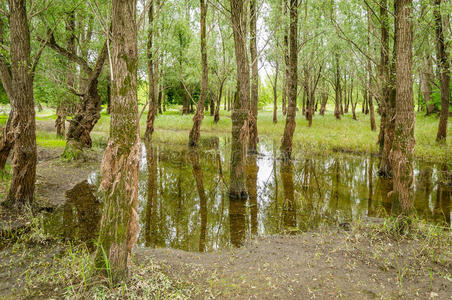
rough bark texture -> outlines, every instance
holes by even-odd
[[[276,124],[278,120],[277,119],[277,98],[278,76],[279,70],[279,66],[278,62],[276,62],[275,75],[275,81],[273,87],[273,123]]]
[[[101,172],[102,180],[99,188],[103,195],[104,204],[100,228],[98,248],[96,256],[96,264],[98,268],[111,273],[112,281],[117,282],[126,278],[131,260],[131,252],[137,240],[139,227],[137,210],[138,206],[138,171],[141,148],[138,123],[137,76],[138,55],[137,46],[136,0],[113,0],[112,7],[112,64],[113,78],[110,138],[102,160]],[[109,269],[106,268],[106,261],[104,255],[108,259]]]
[[[233,31],[237,69],[237,90],[233,104],[233,110],[231,114],[232,122],[231,162],[229,197],[236,199],[246,199],[247,197],[245,177],[246,179],[246,159],[248,139],[248,117],[250,97],[250,71],[247,50],[247,12],[246,1],[236,0],[230,0],[231,10],[231,19]]]
[[[221,100],[223,96],[223,91],[224,83],[226,78],[223,78],[225,79],[221,81],[220,84],[217,100],[217,104],[215,109],[214,120],[215,124],[216,122],[217,124],[220,119],[220,112]],[[226,105],[226,100],[225,102],[225,107]]]
[[[432,88],[432,84],[434,81],[433,67],[432,56],[428,53],[424,53],[424,57],[422,61],[420,72],[420,83],[422,92],[422,96],[425,102],[426,110],[426,116],[431,114],[437,109],[431,102]]]
[[[414,110],[412,70],[412,54],[413,36],[412,13],[412,0],[399,0],[395,12],[396,13],[397,41],[396,47],[397,51],[397,57],[396,76],[397,80],[396,93],[395,120],[395,133],[391,157],[393,168],[393,190],[401,205],[403,213],[408,213],[411,209],[413,205],[414,189],[414,173],[413,169],[415,140],[414,139],[414,127],[415,119]]]
[[[372,91],[372,65],[370,59],[368,59],[367,61],[368,67],[367,65],[368,71],[368,82],[369,96],[368,98],[370,114],[370,119],[371,131],[376,131],[376,127],[375,114],[373,102]],[[370,37],[372,24],[371,22],[370,13],[368,9],[367,13],[368,25],[368,34],[367,39],[368,43],[368,47],[370,47]],[[388,37],[384,35],[384,31],[382,29],[382,44],[384,44],[384,39]],[[380,8],[380,13],[383,9],[385,12],[386,14],[386,6],[387,5],[383,6],[383,2]],[[383,52],[383,48],[382,46],[382,50]],[[382,0],[385,1],[387,0]]]
[[[296,112],[297,93],[298,71],[297,65],[298,59],[298,42],[297,36],[298,30],[297,26],[298,22],[298,0],[290,0],[290,71],[290,75],[288,85],[289,86],[288,93],[288,105],[286,121],[284,132],[281,143],[281,151],[284,158],[290,159],[292,151],[293,139],[296,123],[295,124]]]
[[[59,103],[56,110],[56,117],[55,121],[56,133],[57,137],[64,137],[65,133],[66,114],[63,103]]]
[[[441,0],[435,0],[435,7],[434,11],[435,23],[435,28],[437,44],[437,54],[439,74],[440,83],[441,101],[441,105],[440,118],[436,141],[445,141],[447,136],[447,127],[449,110],[450,102],[450,77],[449,60],[450,58],[447,52],[446,43],[444,34],[442,18],[441,13]]]
[[[208,86],[208,73],[206,35],[206,23],[207,5],[205,0],[200,0],[201,13],[200,24],[201,57],[202,63],[201,90],[199,99],[197,105],[197,109],[195,114],[193,118],[193,126],[190,132],[189,139],[189,146],[194,147],[198,145],[200,134],[200,129],[202,121],[204,117],[204,104],[206,99]],[[211,107],[211,115],[215,114],[214,113],[214,108]],[[211,102],[214,103],[213,97]]]
[[[321,105],[319,113],[320,115],[324,116],[325,110],[326,110],[326,106],[328,99],[328,92],[324,91],[322,91],[321,96]]]
[[[289,29],[287,25],[287,17],[288,11],[287,9],[289,6],[288,0],[283,0],[282,5],[283,3],[284,23],[284,49],[283,47],[284,55],[284,75],[282,89],[282,112],[285,117],[287,112],[288,92],[289,85],[290,69],[289,64],[290,66],[289,41]]]
[[[335,104],[334,115],[336,119],[340,119],[341,117],[340,107],[341,99],[341,87],[340,72],[339,59],[339,55],[335,53],[335,69],[336,67],[335,82],[334,86],[335,88]]]
[[[380,135],[381,139],[379,143],[383,142],[380,165],[378,173],[381,176],[389,178],[392,176],[392,164],[390,158],[390,154],[392,147],[394,137],[395,119],[396,91],[395,80],[396,76],[395,72],[395,68],[397,61],[396,45],[398,36],[397,27],[394,30],[394,44],[392,61],[390,66],[389,57],[389,24],[387,8],[387,1],[383,0],[380,7],[380,14],[382,21],[381,35],[382,41],[380,68],[380,73],[382,88],[381,94],[382,100],[381,122],[384,125],[379,128],[384,131]],[[397,10],[397,0],[394,4],[394,9]],[[394,19],[397,20],[397,14]]]
[[[148,140],[151,137],[154,131],[154,123],[157,112],[158,104],[158,83],[158,70],[156,70],[156,66],[158,66],[158,61],[154,54],[155,50],[153,46],[153,40],[155,28],[154,23],[154,1],[152,1],[149,6],[148,16],[149,22],[148,26],[149,26],[148,32],[147,51],[148,85],[149,90],[148,95],[148,102],[149,108],[147,117],[146,126],[145,136]]]
[[[248,152],[255,153],[257,152],[258,134],[257,122],[258,112],[258,90],[259,78],[258,67],[257,44],[257,30],[256,26],[257,22],[257,0],[250,0],[250,47],[251,69],[251,100],[250,104],[249,125],[249,135]]]
[[[11,125],[13,118],[14,111],[11,106],[10,113],[6,124],[2,131],[2,135],[0,141],[0,172],[4,172],[6,163],[9,155],[14,143],[12,130]],[[7,95],[10,100],[12,97],[12,80],[8,64],[0,55],[0,79]],[[4,40],[4,25],[2,18],[0,18],[0,44],[3,44]]]
[[[19,209],[33,202],[35,178],[36,176],[36,163],[37,155],[35,130],[36,132],[33,92],[33,81],[30,58],[30,32],[29,34],[26,6],[26,1],[20,0],[9,0],[9,6],[10,14],[9,18],[10,32],[10,44],[11,72],[3,72],[6,67],[6,62],[2,59],[2,83],[10,97],[11,109],[11,116],[10,130],[7,135],[12,134],[11,141],[13,141],[12,149],[13,153],[11,165],[12,167],[12,174],[10,186],[6,199],[2,204],[7,207]],[[9,140],[8,136],[5,140]]]

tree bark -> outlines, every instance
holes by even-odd
[[[117,282],[126,278],[131,260],[131,252],[137,240],[139,228],[137,208],[138,208],[138,173],[141,148],[138,121],[137,74],[138,59],[136,13],[136,0],[112,0],[112,50],[113,92],[110,133],[109,141],[102,160],[101,171],[102,180],[99,189],[102,194],[104,203],[100,227],[98,247],[96,255],[96,267],[111,274],[112,281]],[[108,260],[104,259],[104,255]]]
[[[223,96],[223,92],[224,82],[226,78],[220,82],[220,84],[219,91],[217,99],[217,104],[215,109],[214,120],[215,124],[216,122],[217,124],[220,119],[220,112],[221,100]],[[226,105],[226,102],[225,103]]]
[[[257,22],[257,4],[258,0],[250,0],[250,46],[251,68],[251,98],[250,107],[249,122],[249,129],[248,152],[255,153],[257,152],[258,134],[257,122],[258,112],[258,86],[259,82],[258,65],[257,42],[257,30],[256,26]]]
[[[414,110],[412,68],[412,54],[413,36],[412,13],[412,0],[399,0],[396,6],[395,13],[396,17],[397,39],[396,47],[397,55],[396,76],[397,80],[396,91],[395,122],[395,133],[392,150],[391,158],[393,169],[393,190],[401,205],[402,209],[402,213],[407,214],[412,209],[414,193],[414,148],[415,144],[414,135],[414,125],[415,121]]]
[[[297,64],[298,62],[298,41],[297,37],[298,31],[298,0],[290,0],[290,67],[290,75],[288,85],[289,86],[288,93],[288,106],[286,122],[284,132],[281,143],[281,148],[282,156],[286,159],[290,159],[292,152],[293,140],[293,136],[296,124],[295,120],[296,116],[298,72]]]
[[[201,58],[202,62],[202,66],[201,89],[200,96],[198,100],[196,113],[193,118],[193,126],[190,132],[189,137],[189,147],[197,147],[200,135],[200,129],[202,121],[204,117],[204,105],[206,98],[208,90],[208,70],[206,36],[206,23],[207,5],[205,0],[200,0],[201,13],[200,24]],[[211,115],[215,114],[214,113],[214,107],[211,106]],[[211,98],[213,105],[215,104],[212,96]]]
[[[154,1],[152,1],[149,6],[148,17],[149,23],[147,49],[147,57],[148,79],[148,86],[149,90],[148,97],[149,108],[146,123],[146,128],[145,135],[146,139],[150,139],[154,131],[154,123],[157,112],[158,104],[158,84],[156,85],[158,82],[158,61],[155,54],[155,50],[153,44],[153,40],[155,31],[154,20]]]
[[[450,76],[449,61],[450,57],[447,51],[444,33],[443,28],[443,23],[441,13],[441,0],[435,0],[434,16],[435,18],[435,29],[437,44],[437,56],[440,82],[441,102],[440,120],[439,122],[437,136],[436,140],[440,142],[446,141],[447,133],[447,126],[449,113],[450,99]]]
[[[378,174],[381,176],[389,178],[392,176],[392,166],[390,158],[390,154],[392,147],[394,137],[396,94],[396,88],[395,83],[396,77],[395,72],[395,68],[397,60],[397,47],[398,29],[395,25],[394,34],[394,42],[393,55],[391,65],[389,65],[389,28],[387,6],[387,0],[382,0],[380,8],[380,13],[382,21],[381,27],[382,47],[381,51],[380,72],[382,87],[382,115],[381,122],[383,122],[383,132],[381,135],[383,142],[382,154]],[[394,10],[396,10],[398,3],[394,2]],[[397,14],[395,17],[397,23]]]
[[[284,53],[284,75],[282,91],[282,112],[284,116],[287,114],[287,107],[288,97],[289,80],[290,74],[290,69],[289,64],[290,66],[289,49],[289,28],[287,24],[287,16],[288,12],[287,9],[289,5],[288,0],[283,0],[282,5],[283,3],[284,25],[284,49],[283,47]]]
[[[37,152],[36,145],[36,132],[33,92],[33,78],[30,57],[31,52],[30,47],[30,35],[28,25],[26,6],[26,1],[22,0],[9,0],[10,47],[11,67],[11,73],[2,74],[2,80],[3,86],[10,86],[5,88],[5,90],[10,90],[10,100],[12,113],[11,126],[14,144],[12,149],[13,153],[11,165],[12,167],[12,176],[6,200],[1,204],[7,207],[19,210],[33,202],[35,185]],[[4,61],[0,64],[4,65]]]
[[[235,48],[235,53],[237,68],[237,90],[233,105],[233,110],[231,114],[232,122],[231,164],[229,197],[235,199],[246,199],[247,195],[245,177],[246,179],[246,158],[248,139],[248,117],[250,98],[250,70],[247,49],[247,12],[246,1],[238,0],[230,0],[231,10],[231,17]]]
[[[275,81],[273,87],[273,123],[276,124],[278,120],[277,119],[277,94],[278,78],[279,68],[279,64],[280,63],[276,62],[275,75]]]

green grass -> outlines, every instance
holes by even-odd
[[[294,137],[295,151],[311,152],[327,154],[336,151],[340,151],[356,153],[377,153],[378,149],[377,143],[378,131],[374,132],[370,130],[369,116],[363,114],[358,110],[357,121],[353,120],[350,113],[343,116],[341,120],[336,120],[332,113],[332,107],[328,107],[327,113],[323,117],[317,114],[314,117],[311,129],[301,112],[298,112],[296,120],[297,125]],[[415,136],[416,140],[415,156],[419,159],[430,162],[445,162],[452,163],[452,118],[449,118],[447,144],[439,144],[435,141],[438,124],[438,116],[434,115],[426,117],[422,112],[416,114]],[[155,132],[153,137],[154,141],[177,144],[186,144],[188,140],[188,132],[191,128],[193,115],[181,115],[180,106],[172,106],[162,115],[158,115],[155,122]],[[284,130],[285,118],[280,112],[278,116],[278,123],[273,125],[271,109],[265,108],[259,111],[258,124],[258,130],[260,135],[274,140],[279,143]],[[215,124],[212,117],[207,113],[203,121],[201,128],[203,135],[230,135],[232,124],[229,112],[222,110],[219,123]],[[93,145],[97,147],[105,147],[108,139],[110,116],[106,114],[104,110],[92,133]],[[59,138],[52,132],[40,130],[37,134],[37,142],[39,146],[52,148],[56,147],[61,148],[65,146],[65,141]],[[54,111],[50,109],[45,109],[37,114],[37,122],[50,122],[55,119]],[[141,132],[144,134],[147,110],[141,117],[140,122]],[[7,115],[0,113],[0,124],[6,123]],[[377,114],[377,127],[379,124],[379,118]]]

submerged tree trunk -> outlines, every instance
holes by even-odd
[[[397,39],[396,47],[397,55],[396,78],[397,78],[395,116],[395,133],[391,157],[393,168],[393,190],[401,205],[403,214],[407,214],[413,206],[414,188],[414,148],[415,144],[414,135],[414,124],[415,122],[414,109],[412,71],[412,54],[413,36],[412,13],[412,0],[399,0],[395,12],[396,17]]]
[[[298,41],[297,37],[298,29],[298,0],[290,0],[290,75],[288,85],[289,86],[288,93],[288,108],[286,122],[284,132],[281,143],[281,148],[282,156],[287,159],[290,159],[292,152],[293,140],[293,136],[296,124],[295,120],[296,116],[297,89],[298,67],[297,69],[298,57]]]
[[[201,51],[202,67],[201,90],[199,100],[198,100],[196,113],[193,118],[193,126],[190,132],[189,137],[189,146],[194,147],[198,145],[200,134],[200,129],[202,121],[204,117],[204,104],[206,99],[208,86],[208,73],[206,35],[206,23],[207,5],[205,0],[200,0],[201,11],[200,26],[201,30],[200,31]],[[214,113],[214,107],[211,107],[211,115],[215,114]],[[214,104],[213,96],[210,101]]]
[[[258,67],[257,44],[257,30],[256,26],[257,20],[257,0],[250,0],[250,46],[251,68],[251,100],[250,104],[249,125],[249,135],[248,152],[257,153],[258,133],[257,123],[258,111],[258,90],[259,78]]]
[[[33,91],[33,83],[32,68],[30,58],[30,35],[28,25],[26,6],[26,1],[22,0],[9,0],[9,4],[10,16],[9,15],[11,71],[3,72],[6,67],[6,61],[1,61],[2,82],[5,90],[9,91],[11,107],[11,131],[13,144],[12,149],[13,153],[11,165],[12,169],[11,181],[6,199],[2,204],[7,207],[17,209],[22,209],[25,205],[29,205],[33,202],[35,185],[37,152],[36,145],[36,130]],[[10,140],[7,136],[6,140]]]
[[[434,11],[435,23],[435,28],[437,44],[437,56],[440,82],[441,102],[440,120],[439,122],[437,136],[436,141],[445,141],[447,136],[447,126],[449,113],[450,99],[450,75],[449,62],[450,58],[447,52],[446,43],[444,34],[442,18],[441,13],[441,0],[435,0],[435,7]]]
[[[139,228],[138,217],[138,171],[141,148],[138,120],[137,79],[138,53],[137,46],[136,0],[113,0],[112,7],[112,51],[113,91],[110,136],[102,161],[101,172],[102,179],[99,190],[102,192],[104,205],[102,215],[96,259],[96,266],[104,272],[108,272],[115,283],[126,278],[131,261],[131,252],[137,240]]]
[[[231,17],[235,48],[235,52],[237,67],[237,92],[236,92],[231,116],[232,120],[231,166],[230,177],[230,182],[229,197],[235,199],[246,199],[247,197],[245,177],[246,179],[246,158],[248,139],[248,118],[250,94],[250,73],[247,49],[247,8],[243,0],[230,0],[231,10]]]

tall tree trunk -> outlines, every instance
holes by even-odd
[[[396,95],[395,78],[395,69],[397,58],[396,48],[398,35],[397,28],[396,26],[394,30],[394,44],[392,61],[390,66],[389,57],[389,30],[387,0],[382,0],[380,8],[381,24],[382,49],[381,50],[380,74],[382,85],[382,115],[381,122],[383,122],[383,134],[380,134],[383,139],[382,157],[381,158],[378,174],[384,177],[392,177],[392,166],[390,158],[390,154],[394,137]],[[394,9],[396,9],[398,4],[394,2]],[[394,19],[397,20],[397,14]]]
[[[202,61],[202,68],[201,89],[200,96],[198,100],[196,113],[193,118],[193,126],[190,132],[189,139],[189,146],[194,147],[198,145],[200,134],[200,129],[202,121],[204,117],[204,104],[206,99],[208,86],[208,75],[206,35],[206,23],[207,5],[205,0],[200,0],[201,13],[200,24],[201,57]],[[211,115],[215,114],[214,113],[214,107],[211,107]],[[214,104],[213,96],[211,101]]]
[[[275,75],[275,81],[273,87],[273,123],[275,123],[276,124],[278,120],[277,119],[277,92],[278,80],[279,66],[278,62],[276,62]]]
[[[372,73],[372,65],[370,59],[367,60],[368,78],[368,96],[367,98],[369,106],[370,114],[370,119],[371,131],[376,131],[376,127],[375,114],[373,102],[373,96]],[[368,52],[370,48],[370,38],[372,25],[370,16],[370,12],[368,8],[367,14],[368,30],[367,34]],[[388,38],[386,30],[382,29],[382,44],[387,43],[387,38]],[[383,2],[380,7],[380,13],[384,15],[385,13],[387,16],[386,6]],[[384,77],[382,79],[382,84],[385,85]],[[387,21],[383,16],[382,22]],[[382,46],[382,52],[388,50],[388,49],[383,50]],[[386,26],[381,26],[383,28]],[[385,1],[387,0],[382,0]]]
[[[323,117],[326,109],[326,105],[328,100],[328,92],[322,91],[321,94],[321,105],[319,113]]]
[[[441,101],[441,105],[440,118],[436,141],[445,141],[447,136],[447,126],[449,113],[450,99],[450,77],[449,60],[450,58],[447,52],[446,44],[443,29],[443,23],[441,13],[441,0],[435,0],[435,7],[434,11],[435,23],[435,28],[437,44],[437,55],[439,74],[440,83]]]
[[[334,114],[336,119],[340,119],[341,117],[340,107],[341,99],[340,101],[341,95],[341,87],[340,72],[339,59],[339,55],[337,52],[335,55],[335,66],[336,70],[335,79],[335,107]]]
[[[22,0],[9,0],[10,17],[9,15],[10,41],[11,73],[2,75],[2,81],[4,86],[10,86],[4,89],[11,91],[10,97],[11,108],[14,113],[12,114],[11,127],[13,131],[13,138],[14,144],[12,149],[13,153],[12,160],[12,175],[8,193],[6,199],[2,204],[10,208],[19,209],[33,202],[35,184],[37,152],[36,145],[36,130],[33,91],[33,80],[30,57],[30,35],[28,25],[26,6],[26,1]]]
[[[287,107],[288,97],[289,81],[290,73],[289,44],[289,27],[287,24],[287,13],[288,15],[287,9],[289,5],[288,0],[283,0],[282,3],[283,6],[284,20],[284,75],[282,91],[282,112],[284,116],[287,114]]]
[[[293,141],[293,136],[296,124],[295,120],[296,116],[297,89],[298,77],[298,70],[297,66],[298,60],[298,41],[297,37],[298,29],[298,0],[290,0],[290,75],[288,85],[289,86],[288,93],[288,108],[286,122],[284,132],[281,143],[281,148],[282,156],[287,159],[290,159],[292,151]]]
[[[158,70],[156,70],[156,66],[158,66],[158,61],[156,64],[155,50],[153,44],[155,30],[156,26],[154,26],[154,1],[152,1],[149,6],[148,17],[149,23],[147,47],[147,54],[148,88],[149,88],[148,97],[149,109],[146,122],[145,138],[150,139],[154,131],[154,123],[157,112],[158,102],[158,89],[156,92],[156,79]]]
[[[396,17],[397,39],[396,48],[397,53],[396,76],[397,80],[396,91],[395,122],[395,133],[391,157],[393,168],[393,190],[401,205],[403,214],[407,214],[413,206],[414,188],[414,173],[413,169],[415,140],[414,139],[414,125],[415,121],[413,93],[412,68],[412,54],[413,36],[412,13],[412,0],[399,0],[396,6],[395,13]]]
[[[139,228],[138,217],[138,173],[141,148],[138,121],[137,74],[138,59],[137,42],[136,7],[136,0],[113,0],[112,7],[112,53],[113,91],[110,134],[109,141],[102,160],[101,173],[102,179],[99,190],[102,192],[104,205],[103,207],[96,260],[97,267],[109,273],[115,283],[126,278],[131,261],[131,252],[137,240]]]
[[[219,91],[217,100],[217,104],[215,109],[214,122],[217,123],[220,119],[220,111],[221,101],[223,94],[224,81],[226,80],[222,80],[220,83]],[[226,102],[225,103],[226,105]]]
[[[11,150],[14,144],[14,136],[11,125],[14,117],[14,111],[12,106],[6,124],[2,131],[2,135],[0,141],[0,173],[3,173],[5,170],[6,163],[9,156]],[[0,55],[0,79],[3,84],[3,87],[9,99],[12,99],[12,80],[8,64]],[[0,46],[4,43],[4,25],[2,18],[0,18]]]
[[[258,88],[259,80],[258,67],[257,44],[257,30],[256,26],[257,22],[257,4],[258,0],[250,0],[250,46],[251,68],[251,100],[250,104],[249,125],[249,135],[248,152],[257,153],[258,133],[257,123],[258,111]]]
[[[426,108],[426,115],[429,115],[434,112],[436,108],[434,104],[433,105],[431,100],[432,90],[432,84],[434,81],[433,66],[432,57],[429,53],[425,53],[422,62],[420,72],[420,84],[422,92],[422,96],[425,102]]]
[[[245,177],[246,179],[246,158],[248,139],[248,117],[250,98],[250,70],[247,49],[247,8],[243,0],[231,0],[231,18],[233,30],[237,68],[237,90],[234,101],[233,110],[231,115],[232,121],[231,165],[230,178],[230,187],[229,194],[230,198],[246,199],[247,197]]]

